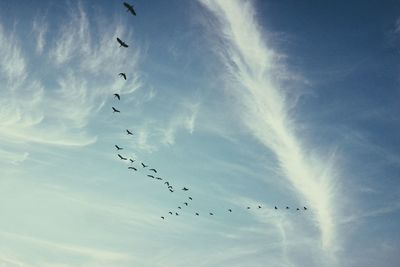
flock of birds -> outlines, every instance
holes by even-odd
[[[136,159],[128,158],[120,154],[124,148],[118,145],[115,145],[116,150],[118,151],[117,155],[120,160],[125,161],[129,161],[131,165],[127,169],[137,172],[139,168],[146,170],[148,170],[147,177],[156,180],[163,181],[163,184],[170,193],[174,193],[177,189],[177,188],[173,186],[171,182],[166,180],[158,175],[157,169],[151,168],[147,165],[141,161],[139,166],[134,166]],[[184,203],[183,201],[181,206],[176,207],[179,210],[169,211],[168,214],[174,216],[179,216],[183,206],[188,207],[193,199],[191,195],[187,195],[187,199]],[[137,16],[133,6],[126,2],[122,3],[133,16]],[[120,46],[120,47],[127,48],[130,46],[118,37],[116,39]],[[121,101],[121,95],[117,93],[114,93],[114,97],[117,101]],[[118,74],[118,75],[125,80],[127,80],[127,74],[122,72]],[[121,111],[112,105],[112,113],[121,113]],[[134,136],[134,133],[130,130],[126,128],[126,134]],[[299,211],[301,210],[306,211],[307,207],[298,208],[297,206],[296,210]],[[186,186],[180,189],[185,192],[190,190]],[[207,216],[214,216],[214,211],[209,211]],[[226,212],[232,213],[233,212],[232,208],[227,208]],[[196,211],[197,212],[192,213],[196,216],[200,216],[200,213]],[[166,215],[159,217],[163,220],[166,220]],[[263,208],[260,204],[255,209],[261,209]],[[282,209],[290,210],[290,206],[287,206]],[[245,209],[249,210],[252,208],[248,205]],[[274,206],[274,210],[278,210],[278,206]]]

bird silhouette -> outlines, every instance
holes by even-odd
[[[135,160],[131,159],[129,159],[132,164]]]
[[[127,168],[129,169],[133,169],[131,170],[137,171],[137,168],[131,166],[129,167]]]
[[[147,175],[148,177],[153,178],[155,177],[152,175]]]
[[[305,210],[307,210],[307,208],[305,207],[302,208]]]
[[[232,209],[228,209],[229,212],[232,212]]]
[[[120,113],[120,111],[113,107],[112,106],[113,113]]]
[[[212,217],[214,214],[210,212],[211,213],[209,213]]]
[[[290,209],[287,205],[286,208],[286,209]]]
[[[116,99],[120,100],[120,95],[117,93],[115,93],[114,96],[114,98],[118,98]]]
[[[136,16],[136,13],[133,7],[133,5],[128,4],[130,3],[124,2],[123,5],[127,8],[127,12],[129,12],[134,16]]]
[[[173,214],[171,211],[168,213],[172,215]]]
[[[184,191],[188,191],[189,189],[185,187],[181,189]]]
[[[127,158],[124,158],[122,155],[118,154],[118,157],[122,160],[127,160]]]
[[[195,215],[198,216],[199,216],[199,213],[196,212]]]
[[[170,192],[174,192],[174,190],[170,189],[169,190]]]
[[[262,208],[259,204],[258,207],[260,210]]]
[[[180,205],[179,207],[178,205],[178,209],[181,209]]]
[[[157,170],[153,168],[149,169],[149,171],[154,171],[152,172],[157,173]]]
[[[295,210],[299,211],[301,209],[298,208]]]
[[[277,210],[278,209],[275,205],[274,209]]]
[[[118,42],[120,45],[120,47],[125,47],[126,48],[129,46],[119,38],[118,37],[116,38]]]
[[[115,145],[116,149],[118,150],[122,150],[124,148],[117,146],[119,145]]]
[[[169,186],[169,182],[167,181],[163,183],[166,184],[168,186]]]
[[[126,130],[127,134],[129,135],[133,135],[133,133],[127,129]]]
[[[126,74],[124,73],[119,73],[119,77],[120,76],[125,80],[127,80]]]
[[[160,217],[164,220],[165,219],[164,216],[162,216]]]
[[[157,180],[164,180],[160,177],[156,177]]]
[[[143,163],[141,163],[142,167],[145,168],[149,166],[147,165],[146,165]]]
[[[168,188],[172,189],[173,187],[169,185]]]
[[[175,215],[178,216],[180,214],[176,212]]]
[[[247,207],[247,209],[250,209],[250,207]]]
[[[189,200],[193,200],[192,197],[189,196],[189,198],[188,196]]]
[[[184,202],[184,205],[188,206],[188,203],[186,202]]]

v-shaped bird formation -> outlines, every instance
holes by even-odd
[[[182,202],[182,206],[176,206],[177,210],[171,210],[166,213],[172,216],[179,216],[184,210],[193,215],[194,216],[200,216],[200,212],[196,210],[197,211],[190,210],[193,199],[191,195],[187,195],[190,191],[190,187],[185,186],[181,188],[172,185],[172,182],[167,180],[161,176],[158,176],[158,170],[154,167],[147,164],[143,162],[138,163],[135,159],[129,158],[130,164],[134,164],[137,162],[139,166],[129,166],[128,169],[137,172],[140,170],[147,171],[146,176],[151,179],[162,181],[160,184],[165,186],[166,190],[167,190],[171,193],[180,192],[186,194]],[[207,216],[216,216],[219,214],[224,213],[229,214],[234,212],[234,209],[231,207],[224,207],[222,212],[217,213],[214,209],[204,213]],[[137,15],[133,5],[123,1],[123,6],[128,10],[126,11],[130,13],[134,16]],[[244,210],[250,210],[254,208],[254,210],[258,210],[265,209],[262,205],[258,204],[256,207],[247,206],[242,208]],[[116,39],[120,47],[128,49],[129,45],[118,37]],[[118,102],[121,101],[121,95],[117,93],[113,93],[114,101]],[[128,79],[128,75],[124,72],[121,72],[117,75],[126,80]],[[117,153],[118,158],[123,161],[127,161],[129,159],[127,157]],[[117,152],[124,151],[124,147],[116,144],[115,147]],[[121,113],[118,107],[112,106],[112,113]],[[134,131],[127,129],[125,131],[127,135],[134,137]],[[296,207],[296,211],[308,211],[307,207]],[[290,206],[286,206],[281,208],[284,210],[289,210]],[[163,220],[167,218],[166,214],[159,217]],[[268,208],[276,211],[279,209],[276,205],[274,208]]]

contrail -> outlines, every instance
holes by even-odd
[[[265,39],[256,20],[254,8],[250,1],[228,0],[199,0],[204,6],[214,14],[219,24],[218,36],[222,36],[216,52],[221,58],[227,70],[226,82],[229,87],[229,91],[239,103],[239,112],[241,116],[241,120],[254,137],[258,139],[266,148],[273,152],[279,163],[279,168],[299,196],[308,203],[314,215],[314,221],[320,230],[322,247],[326,250],[333,250],[336,234],[334,216],[334,209],[333,166],[330,160],[325,162],[311,155],[311,148],[307,149],[303,147],[294,130],[296,125],[290,115],[287,95],[282,86],[282,74],[287,74],[283,64],[279,62],[279,56],[274,50],[267,46]]]

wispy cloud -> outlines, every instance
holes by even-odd
[[[279,168],[290,183],[289,188],[293,189],[298,195],[302,199],[312,207],[316,225],[320,228],[322,244],[326,251],[330,251],[335,248],[336,231],[334,213],[336,207],[334,203],[335,197],[334,179],[336,174],[332,163],[334,155],[323,161],[313,154],[313,149],[305,147],[295,133],[296,126],[290,111],[291,104],[283,83],[290,81],[291,74],[285,67],[279,54],[270,47],[257,22],[256,13],[251,1],[235,1],[199,0],[202,4],[214,14],[218,21],[220,28],[218,32],[221,37],[219,41],[220,45],[215,47],[215,51],[221,58],[226,68],[225,82],[229,90],[225,90],[227,95],[233,95],[236,100],[235,104],[242,122],[253,136],[259,140],[265,147],[274,153],[279,163]]]
[[[34,18],[32,25],[32,31],[36,40],[36,51],[40,56],[43,52],[46,44],[46,35],[48,31],[48,25],[45,20],[45,16],[38,16]]]

